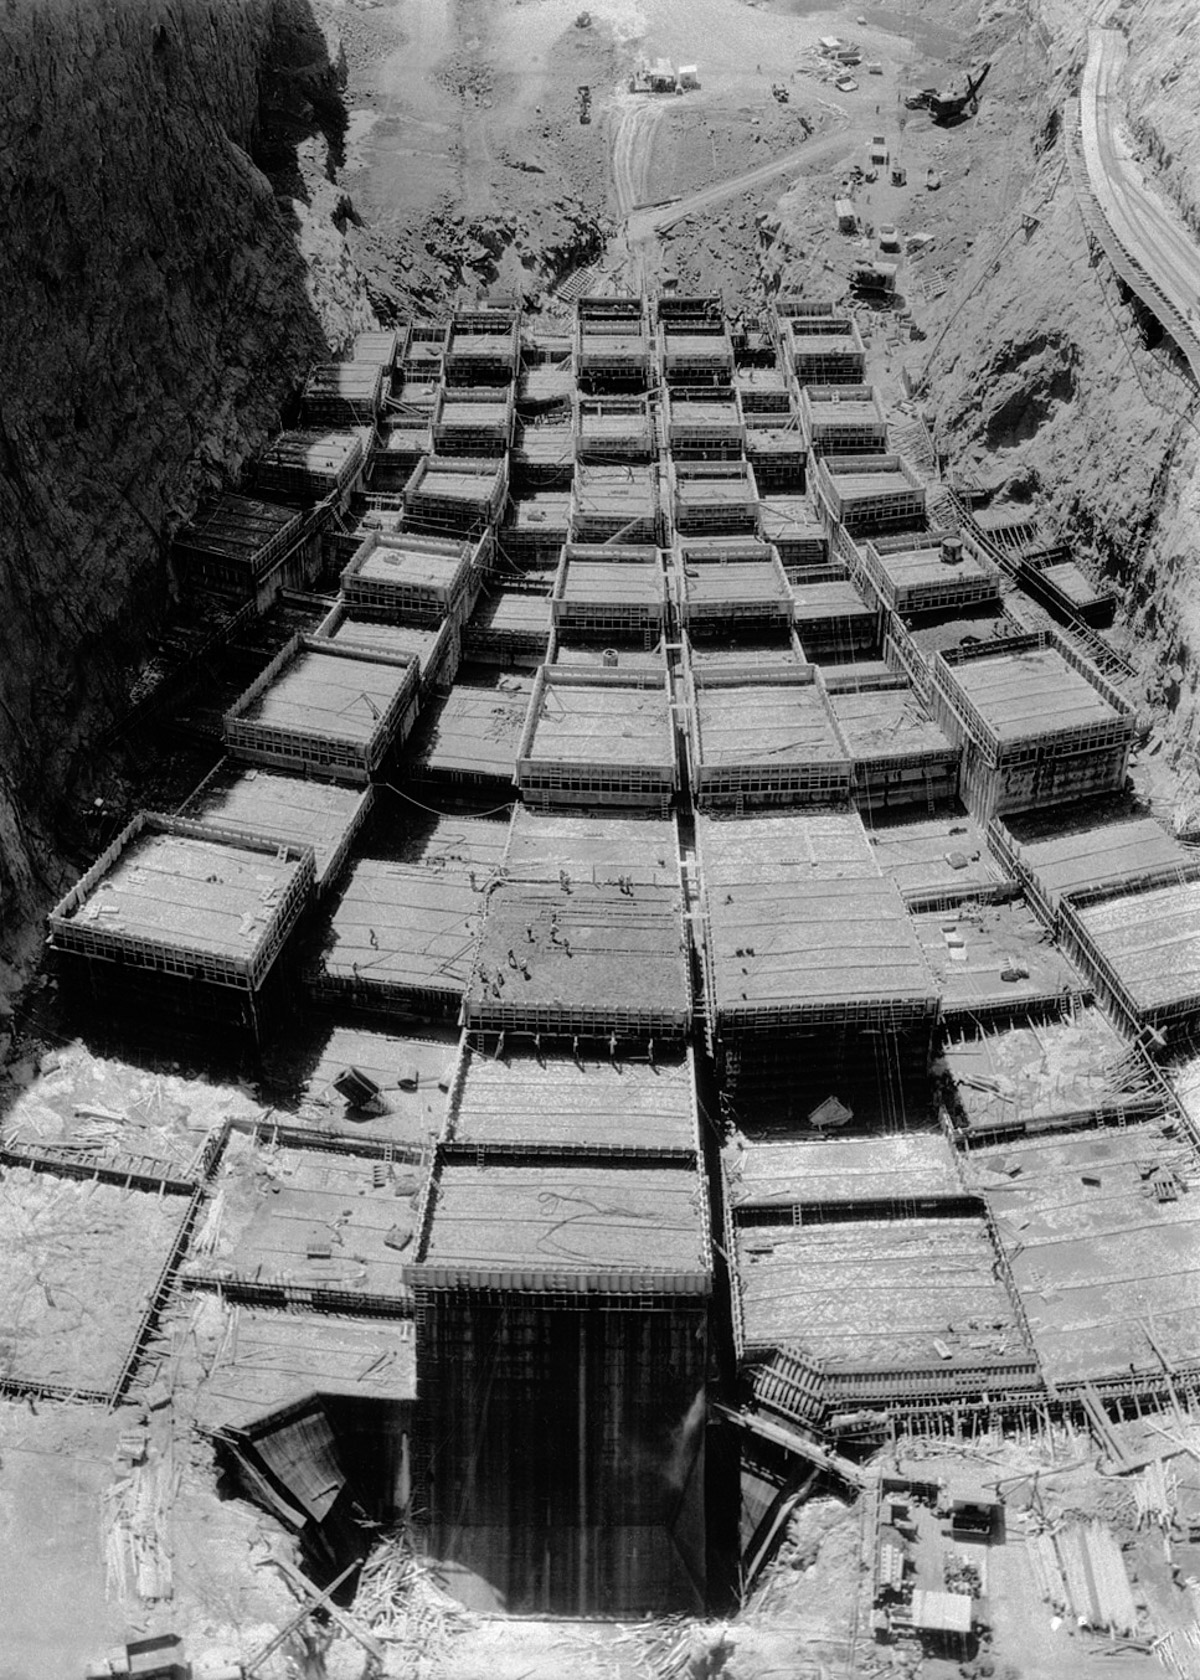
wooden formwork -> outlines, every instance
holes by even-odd
[[[662,524],[657,472],[652,465],[607,464],[596,466],[581,465],[575,475],[571,508],[570,540],[574,542],[612,541],[657,545],[661,542]]]
[[[483,458],[504,454],[511,444],[515,410],[512,386],[472,385],[442,388],[432,422],[432,434],[435,448],[441,455]]]
[[[609,396],[605,397],[578,397],[575,405],[574,428],[575,454],[580,463],[593,463],[631,461],[648,462],[655,454],[655,431],[648,398],[644,396]]]
[[[667,585],[659,550],[650,546],[603,544],[565,544],[551,596],[551,615],[556,631],[591,640],[598,639],[641,637],[656,641],[667,629]]]
[[[861,572],[882,606],[892,613],[913,614],[1000,600],[1001,572],[978,544],[969,537],[942,532],[877,537],[862,546]]]
[[[625,669],[616,671],[544,666],[536,679],[517,757],[516,782],[527,803],[543,805],[578,804],[645,806],[665,811],[679,784],[669,686],[664,674]],[[546,740],[547,728],[564,737],[561,742]]]
[[[747,634],[790,630],[793,618],[792,592],[777,551],[769,545],[733,538],[699,548],[677,537],[675,552],[678,622],[690,633]]]
[[[757,532],[758,526],[759,491],[753,468],[747,463],[672,462],[668,462],[668,478],[673,522],[676,532],[682,536],[732,536]]]
[[[1137,877],[1065,894],[1059,901],[1058,927],[1064,947],[1091,980],[1104,1001],[1136,1036],[1148,1028],[1168,1036],[1193,1027],[1200,1014],[1200,873],[1200,860],[1147,870]]]
[[[887,451],[887,425],[886,416],[876,388],[870,385],[839,385],[823,386],[807,384],[800,389],[799,413],[806,443],[815,455],[857,453],[883,454]]]
[[[52,947],[84,957],[250,992],[259,990],[311,896],[316,871],[312,847],[238,830],[212,827],[182,818],[143,812],[136,815],[50,914],[48,918]],[[193,879],[181,862],[176,866],[177,900],[173,904],[169,932],[132,931],[118,916],[105,915],[104,882],[139,841],[159,836],[194,843]],[[199,873],[213,848],[270,860],[278,879],[269,884],[256,917],[257,937],[249,945],[240,935],[225,951],[215,947],[211,914],[205,909],[211,877]],[[197,940],[192,944],[188,930],[194,925]]]
[[[381,361],[356,360],[348,362],[323,364],[312,371],[305,384],[301,399],[301,423],[310,427],[371,426],[377,419],[390,374]]]
[[[251,589],[303,539],[307,528],[304,514],[295,508],[226,493],[177,533],[171,553],[196,579],[220,588]]]
[[[508,458],[497,459],[428,457],[417,465],[403,491],[405,510],[414,527],[436,534],[477,535],[497,520],[504,503],[508,485]]]
[[[699,807],[841,803],[850,797],[851,757],[831,709],[815,665],[758,662],[698,668],[689,664],[686,676],[687,722],[690,778],[695,802]]]
[[[450,323],[444,355],[444,366],[447,383],[453,385],[486,384],[511,384],[516,378],[520,357],[520,311],[477,309],[464,309],[455,312]]]
[[[236,757],[295,771],[361,783],[369,781],[392,746],[404,741],[419,707],[419,673],[417,661],[374,649],[364,649],[321,638],[297,635],[286,644],[224,717],[226,745]],[[269,704],[271,691],[315,658],[327,663],[320,668],[337,677],[339,686],[356,695],[353,717],[347,705],[335,709],[343,722],[321,721],[333,715],[326,706],[313,703],[311,721],[306,715],[307,703],[302,693],[289,706],[290,715],[273,721],[251,714]],[[370,679],[379,697],[367,693],[368,671]]]
[[[351,610],[361,615],[432,624],[459,614],[474,575],[486,571],[490,540],[486,536],[476,543],[399,532],[394,534],[373,532],[366,537],[341,575],[342,594]]]
[[[255,485],[260,491],[305,501],[319,500],[332,494],[348,495],[364,471],[375,436],[371,427],[343,431],[297,430],[279,434],[256,460],[253,469]]]
[[[830,522],[839,523],[851,533],[919,526],[925,521],[926,489],[918,474],[901,455],[871,455],[825,456],[816,461],[812,481]]]

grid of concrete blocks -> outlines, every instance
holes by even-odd
[[[278,1310],[301,1314],[312,1360],[342,1392],[381,1395],[373,1361],[356,1387],[328,1340],[370,1320],[398,1357],[383,1397],[412,1411],[412,1468],[433,1546],[458,1564],[485,1608],[635,1612],[703,1601],[704,1425],[714,1279],[729,1284],[743,1426],[819,1432],[846,1407],[994,1407],[1200,1376],[1200,1271],[1178,1283],[1194,1145],[1154,1053],[1200,1016],[1200,864],[1157,824],[1119,808],[1136,722],[1132,705],[1060,632],[1024,633],[1005,608],[1011,581],[894,440],[855,319],[832,301],[783,295],[767,320],[730,319],[718,297],[588,296],[561,331],[495,300],[359,341],[357,359],[313,372],[297,430],[274,441],[251,478],[178,536],[179,567],[261,611],[277,591],[311,583],[315,544],[339,556],[341,592],[315,634],[293,637],[226,713],[227,758],[175,819],[143,816],[121,835],[50,917],[51,945],[102,996],[144,982],[237,999],[231,1015],[261,1038],[282,1006],[307,1009],[322,1048],[306,1094],[269,1140],[290,1155],[294,1212],[237,1228],[221,1269],[184,1259],[194,1287],[242,1293],[268,1371]],[[311,1209],[336,1168],[336,1195],[363,1192],[352,1268],[311,1234]],[[239,1404],[211,1402],[212,1431],[242,1443],[258,1389],[250,1352]],[[1172,1278],[1148,1344],[1129,1301],[1151,1295]],[[398,794],[408,816],[379,844],[371,807]],[[1138,1241],[1116,1245],[1137,1196]]]

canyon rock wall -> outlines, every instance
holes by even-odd
[[[316,201],[299,151],[337,141],[337,65],[304,0],[58,0],[18,0],[0,12],[0,294],[4,299],[0,354],[0,954],[14,955],[18,931],[62,882],[59,859],[75,838],[75,814],[90,795],[88,741],[124,707],[131,670],[166,601],[168,538],[206,487],[227,481],[278,423],[280,405],[336,336],[374,322],[356,289],[328,207]],[[306,226],[331,279],[324,319],[301,245]],[[274,187],[253,159],[261,147],[267,167],[289,165],[291,173]]]

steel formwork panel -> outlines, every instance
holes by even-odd
[[[172,552],[206,577],[237,584],[259,581],[305,537],[305,516],[294,508],[225,492],[215,503],[176,533]]]
[[[508,457],[481,459],[454,457],[428,457],[418,463],[406,485],[403,494],[405,511],[410,519],[439,530],[460,534],[478,534],[498,519],[508,488]]]
[[[580,465],[575,476],[570,515],[570,538],[572,542],[609,541],[657,544],[660,537],[661,518],[657,473],[652,465]]]
[[[513,785],[518,750],[525,728],[534,679],[524,673],[506,672],[496,682],[464,681],[462,673],[441,704],[430,707],[411,752],[408,768],[418,777],[494,787],[497,782],[506,790]]]
[[[607,461],[649,461],[655,453],[655,431],[648,398],[640,396],[624,397],[580,397],[575,402],[575,445],[577,457],[581,462],[596,463]]]
[[[674,527],[680,535],[733,535],[758,531],[759,491],[753,469],[749,464],[682,462],[672,461],[668,467]]]
[[[179,814],[190,820],[226,831],[247,832],[314,848],[315,890],[321,895],[334,884],[373,805],[375,788],[348,788],[223,761],[190,797]]]
[[[701,807],[725,804],[828,804],[848,799],[851,788],[851,756],[838,728],[815,667],[793,663],[774,665],[756,663],[747,667],[689,668],[687,675],[688,737],[691,783],[696,804]]]
[[[792,408],[792,385],[787,372],[778,367],[738,367],[734,375],[734,387],[739,396],[744,415],[788,415]]]
[[[740,631],[751,625],[757,630],[791,627],[793,614],[791,590],[777,552],[768,545],[747,545],[735,539],[713,545],[721,552],[708,552],[684,541],[677,541],[675,560],[680,622],[688,631],[735,628]]]
[[[830,386],[842,384],[860,387],[865,382],[866,354],[861,336],[852,318],[834,318],[809,321],[795,317],[784,322],[783,334],[788,360],[799,385]]]
[[[1176,840],[1156,818],[1116,815],[1082,808],[1077,815],[1063,810],[1052,826],[1044,818],[1036,823],[1037,832],[1030,833],[1028,821],[1015,832],[1001,826],[995,842],[1042,910],[1048,922],[1053,921],[1063,894],[1119,885],[1155,869],[1182,867],[1195,860],[1196,852]]]
[[[593,885],[618,883],[623,876],[631,883],[680,886],[682,864],[676,822],[639,813],[585,813],[545,811],[517,804],[513,810],[504,860],[507,875],[520,880],[586,880]]]
[[[695,456],[700,458],[717,453],[736,459],[742,452],[746,430],[736,393],[716,389],[707,394],[683,389],[667,392],[663,399],[667,442],[672,453],[680,457]]]
[[[378,365],[389,374],[400,357],[399,353],[402,348],[401,339],[407,341],[407,328],[400,334],[395,329],[363,332],[357,335],[353,344],[351,355],[353,361]]]
[[[846,385],[821,386],[807,383],[800,391],[799,413],[805,441],[815,455],[865,452],[879,454],[887,452],[887,420],[878,392],[873,385],[852,386]]]
[[[377,649],[397,657],[415,661],[419,669],[422,694],[427,694],[439,684],[452,682],[457,669],[461,648],[460,626],[448,619],[433,625],[398,624],[354,614],[343,599],[339,599],[314,633],[315,638],[358,647],[366,651]]]
[[[722,321],[710,331],[697,330],[696,324],[675,328],[660,324],[657,333],[659,361],[664,380],[668,385],[709,384],[730,385],[734,371],[734,358],[732,342]]]
[[[230,751],[240,758],[357,782],[368,782],[389,750],[406,737],[419,705],[419,677],[416,660],[299,634],[292,638],[225,715],[225,738]]]
[[[520,315],[503,316],[482,311],[457,311],[451,321],[445,347],[444,362],[447,378],[463,383],[495,383],[497,373],[505,383],[515,379],[520,359]]]
[[[511,444],[515,411],[512,388],[471,387],[447,387],[440,393],[432,424],[434,447],[444,455],[483,458],[505,452]]]
[[[51,946],[97,961],[121,964],[249,992],[258,992],[305,907],[314,885],[315,863],[312,847],[153,813],[138,814],[48,916]]]
[[[960,749],[946,738],[911,687],[900,678],[859,690],[830,687],[829,702],[852,759],[856,798],[871,806],[946,801],[956,795]]]

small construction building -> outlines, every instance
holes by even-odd
[[[570,541],[575,542],[619,542],[639,544],[660,543],[662,526],[656,469],[651,465],[579,464],[575,476],[570,519]]]
[[[745,439],[745,428],[736,392],[716,388],[710,392],[685,390],[667,391],[663,398],[664,420],[668,449],[675,459],[737,460],[742,455]]]
[[[816,462],[812,483],[818,500],[831,523],[840,523],[852,535],[924,526],[927,494],[921,478],[902,455],[826,455]]]
[[[177,532],[172,547],[172,559],[189,580],[207,589],[226,590],[243,597],[258,597],[269,584],[272,588],[289,559],[304,544],[308,527],[304,514],[295,507],[251,498],[226,492]]]
[[[182,808],[179,814],[206,827],[250,833],[313,848],[316,893],[323,896],[335,883],[371,810],[375,788],[346,787],[243,765],[226,759],[201,783]]]
[[[240,759],[310,775],[361,783],[371,780],[388,754],[405,740],[419,708],[420,673],[414,660],[323,638],[294,635],[225,715],[224,728],[227,749]]]
[[[645,462],[652,459],[656,451],[655,427],[647,396],[630,396],[578,397],[575,410],[575,446],[577,460],[587,463],[626,462]]]
[[[667,622],[667,581],[660,552],[651,546],[596,544],[564,544],[551,597],[551,616],[559,635],[607,641],[615,637],[649,638],[653,644],[663,636]]]
[[[797,663],[722,664],[689,668],[687,673],[688,745],[691,790],[697,807],[816,804],[846,801],[851,792],[851,762],[815,667]]]
[[[441,455],[478,458],[487,458],[505,453],[511,444],[515,412],[513,387],[472,386],[449,386],[442,390],[432,420],[432,434],[435,448]]]
[[[323,364],[313,369],[306,381],[301,395],[300,416],[301,424],[306,427],[372,426],[378,417],[388,376],[381,361],[353,360]]]
[[[756,534],[758,528],[759,490],[751,465],[732,462],[671,461],[669,471],[672,517],[676,532],[682,536],[738,536]]]
[[[497,530],[496,541],[502,565],[517,568],[556,565],[571,528],[573,501],[570,482],[565,487],[543,488],[523,493],[510,501],[505,511],[504,523]]]
[[[894,613],[913,615],[1000,604],[1001,573],[975,540],[958,534],[934,532],[920,535],[880,536],[862,546],[863,577],[883,606]]]
[[[341,575],[341,593],[349,610],[359,616],[432,625],[447,619],[465,619],[487,565],[491,541],[485,537],[474,543],[452,538],[438,538],[404,532],[393,534],[373,532],[366,537]]]
[[[419,670],[422,697],[440,685],[449,685],[454,679],[460,656],[460,625],[446,619],[436,626],[397,624],[355,614],[340,599],[314,633],[315,637],[368,650],[379,650],[394,657],[415,661]]]
[[[310,985],[319,1000],[390,1014],[396,1011],[434,1015],[456,1015],[470,974],[473,954],[489,888],[499,873],[508,831],[505,822],[455,815],[422,823],[395,857],[360,859],[352,866],[330,920]]]
[[[835,562],[821,570],[813,568],[801,571],[789,585],[793,606],[793,624],[807,657],[823,664],[837,665],[873,656],[880,650],[880,610],[865,598],[853,577]]]
[[[443,360],[447,385],[508,386],[515,380],[520,360],[520,311],[508,308],[480,306],[456,310],[450,319]]]
[[[484,586],[471,617],[464,630],[465,657],[476,662],[509,666],[539,666],[547,661],[552,627],[549,579],[518,574]]]
[[[1048,922],[1053,922],[1064,894],[1126,883],[1154,870],[1177,868],[1195,860],[1196,852],[1173,837],[1156,818],[1131,814],[1128,808],[1113,809],[1091,802],[1074,809],[1059,809],[1051,816],[1033,812],[993,824],[990,837],[998,852]]]
[[[823,676],[832,713],[851,757],[853,796],[858,808],[872,812],[920,804],[926,811],[956,798],[961,750],[946,737],[911,686],[901,677],[877,677],[865,682],[857,675],[856,665],[826,667]]]
[[[800,389],[799,414],[805,443],[816,456],[864,453],[883,454],[887,452],[887,420],[878,392],[874,386],[837,384],[827,386],[808,384]]]
[[[446,697],[427,708],[405,764],[410,775],[420,781],[472,790],[503,800],[510,798],[533,685],[532,677],[516,671],[497,672],[484,666],[463,667]]]
[[[1148,1028],[1167,1038],[1184,1037],[1200,1014],[1200,860],[1149,870],[1127,881],[1068,893],[1059,900],[1063,941],[1104,1000],[1136,1033]]]
[[[72,964],[98,1001],[117,991],[143,996],[152,1007],[190,1009],[203,1018],[230,1020],[258,1032],[263,990],[312,894],[315,871],[313,849],[275,838],[219,829],[181,818],[142,813],[135,817],[49,914],[49,944]]]
[[[506,458],[433,457],[420,460],[402,491],[407,523],[415,530],[450,536],[478,536],[498,519],[507,494],[508,466]]]
[[[932,910],[913,911],[914,924],[942,995],[942,1020],[948,1026],[985,1022],[1018,1021],[1053,1015],[1091,997],[1089,987],[1023,898],[1007,895],[970,896]]]
[[[754,539],[731,537],[709,542],[677,540],[674,559],[679,621],[693,639],[709,636],[763,637],[792,628],[792,594],[778,554],[773,548]]]
[[[829,563],[829,535],[808,495],[783,495],[773,492],[769,498],[760,503],[759,521],[762,537],[777,549],[790,581],[795,581],[809,568],[825,568]]]
[[[963,745],[962,789],[965,802],[979,818],[1064,803],[1119,789],[1124,782],[1136,721],[1132,705],[1056,633],[1043,632],[938,652],[932,664],[933,713],[951,739]]]
[[[517,757],[516,780],[525,801],[544,805],[589,804],[666,808],[678,787],[678,770],[669,687],[663,675],[617,670],[568,670],[547,665],[537,676]]]
[[[360,483],[373,442],[373,431],[368,427],[345,430],[298,430],[281,433],[255,460],[253,471],[255,487],[265,495],[306,504],[332,498],[343,501]]]

